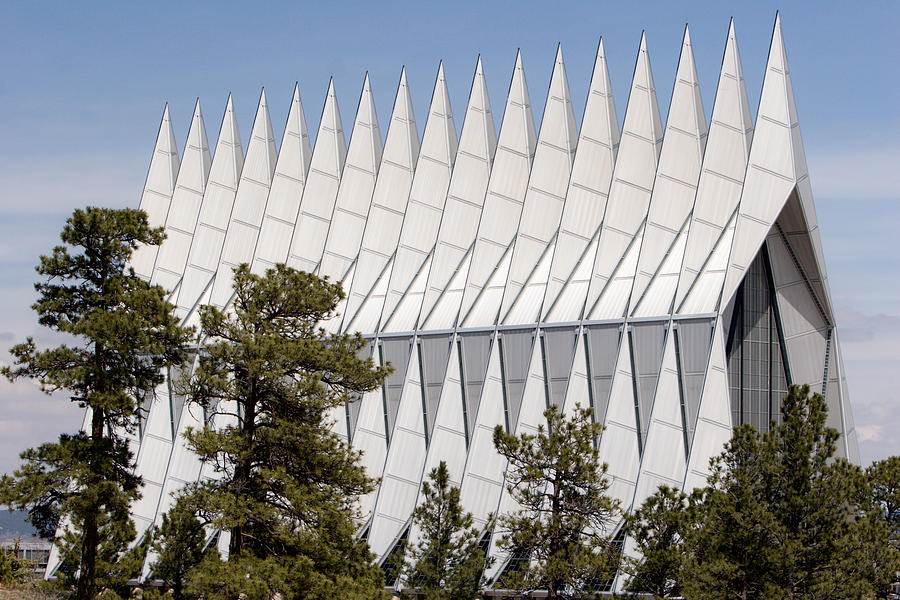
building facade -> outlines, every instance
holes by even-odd
[[[278,147],[263,91],[245,154],[229,96],[215,149],[209,147],[199,101],[181,154],[165,109],[140,206],[168,235],[162,247],[140,247],[132,262],[137,274],[166,288],[184,323],[196,324],[200,304],[229,305],[233,267],[246,261],[258,273],[279,262],[342,282],[347,296],[329,330],[364,333],[375,361],[395,367],[382,389],[365,395],[334,415],[336,430],[360,450],[370,475],[381,479],[379,490],[361,499],[361,533],[382,561],[401,540],[418,537],[410,521],[424,476],[443,459],[476,521],[513,507],[504,485],[505,462],[492,447],[492,429],[499,424],[516,433],[536,430],[546,406],[590,406],[606,428],[598,444],[612,482],[611,492],[625,507],[638,506],[662,484],[687,490],[704,484],[710,462],[742,422],[767,430],[789,383],[807,383],[828,400],[830,425],[842,432],[838,453],[858,463],[857,444],[822,249],[780,25],[776,20],[756,119],[752,118],[733,26],[728,33],[711,119],[705,116],[689,33],[685,32],[666,124],[661,119],[646,43],[642,38],[621,128],[617,116],[601,40],[579,129],[575,121],[561,49],[556,57],[540,127],[535,126],[521,56],[517,56],[498,131],[479,58],[458,135],[441,66],[420,140],[404,71],[383,140],[367,75],[352,126],[346,131],[330,84],[313,148],[297,89]],[[182,484],[212,475],[185,447],[180,433],[203,420],[164,384],[144,407],[137,448],[137,469],[145,482],[143,497],[132,509],[140,536],[158,522]],[[491,540],[494,576],[508,562]]]

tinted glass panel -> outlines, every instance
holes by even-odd
[[[436,336],[425,336],[420,338],[418,343],[423,397],[423,411],[426,429],[426,439],[430,440],[441,394],[442,385],[446,371],[449,358],[451,339],[450,334]]]
[[[412,337],[404,337],[400,338],[385,338],[380,342],[382,364],[393,366],[394,370],[385,380],[383,387],[383,394],[386,429],[386,436],[389,442],[394,426],[399,406],[402,391],[406,376],[412,341]]]
[[[515,331],[505,331],[500,334],[500,352],[501,356],[507,431],[514,431],[518,418],[527,379],[535,330],[530,329]]]
[[[575,351],[577,328],[573,327],[568,328],[548,329],[543,330],[542,347],[548,405],[552,404],[560,408],[563,406]]]
[[[612,380],[616,365],[621,335],[621,327],[618,323],[608,325],[593,325],[588,327],[585,334],[587,367],[590,381],[591,402],[594,409],[595,419],[599,422],[604,422],[610,395]]]
[[[767,255],[764,248],[748,269],[736,295],[735,306],[728,338],[728,372],[732,409],[732,425],[749,424],[764,432],[768,431],[771,421],[780,422],[780,410],[781,400],[787,392],[788,383],[782,352],[781,335]]]
[[[459,350],[463,399],[463,405],[466,427],[466,439],[469,440],[474,426],[489,359],[491,339],[491,332],[470,332],[459,335]]]

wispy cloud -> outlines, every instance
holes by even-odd
[[[871,199],[900,198],[900,148],[887,146],[874,149],[835,149],[828,151],[819,151],[808,155],[808,164],[814,192],[817,198],[841,198],[850,200]]]

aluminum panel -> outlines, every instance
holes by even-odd
[[[520,300],[523,289],[531,283],[545,284],[549,274],[549,261],[543,274],[535,266],[540,264],[559,228],[578,134],[561,49],[559,45],[542,118],[540,133],[534,153],[534,161],[524,199],[519,227],[515,237],[512,261],[500,309],[501,321],[509,323],[537,322],[539,315],[539,307],[518,319],[509,314]]]
[[[494,325],[500,306],[501,298],[494,294],[481,303],[481,293],[491,280],[492,276],[513,243],[520,219],[536,144],[535,130],[520,52],[517,55],[492,170],[476,239],[461,307],[459,322],[465,326]],[[478,318],[469,319],[468,315],[479,302]]]
[[[177,146],[167,104],[164,110],[143,191],[138,207],[147,213],[148,223],[153,228],[165,226],[180,164]],[[139,245],[134,251],[129,262],[137,275],[146,281],[151,279],[160,245]]]
[[[382,144],[368,72],[364,81],[356,118],[347,153],[345,166],[340,182],[321,261],[316,272],[319,276],[327,276],[334,280],[343,280],[356,259],[359,252],[378,171],[381,162]]]
[[[233,271],[238,265],[251,262],[260,231],[270,188],[276,165],[277,152],[264,89],[261,95],[235,197],[222,252],[211,291],[210,304],[223,309],[233,296]]]
[[[321,260],[333,212],[347,152],[347,148],[333,81],[330,80],[308,173],[301,198],[299,212],[293,231],[287,262],[289,266],[309,272],[313,272]]]
[[[648,286],[658,277],[677,277],[684,249],[676,243],[679,236],[687,230],[697,188],[707,135],[707,128],[689,33],[686,26],[656,177],[651,198],[631,295],[629,313],[640,316],[657,316],[668,312],[674,293],[674,285],[655,290],[656,296],[647,306],[642,306]],[[663,268],[666,262],[676,263],[668,269]],[[660,297],[662,290],[672,291],[664,297]],[[676,272],[673,276],[666,272]]]
[[[293,230],[297,223],[300,203],[311,161],[311,150],[305,116],[299,92],[299,85],[295,85],[266,206],[251,266],[252,272],[259,274],[278,263],[286,263],[288,256]]]
[[[386,286],[390,275],[391,259],[396,252],[419,152],[419,139],[406,76],[405,67],[401,72],[400,80],[385,144],[361,243],[354,276],[350,285],[343,316],[347,331],[354,331],[360,327],[352,322],[364,302],[381,304],[384,298],[384,292],[379,296],[369,297],[379,279],[384,278]],[[373,310],[380,313],[380,305]]]
[[[428,278],[419,321],[420,327],[437,328],[454,327],[461,298],[455,301],[455,310],[431,317],[435,307],[459,272],[475,240],[494,157],[497,141],[482,63],[479,56],[476,67],[456,159]]]
[[[201,202],[198,220],[177,297],[175,315],[186,320],[211,284],[219,262],[243,164],[243,153],[232,101],[229,95],[209,175],[209,180]]]
[[[151,284],[160,284],[170,292],[175,289],[184,271],[211,165],[211,158],[199,100],[196,104],[185,147],[183,156],[165,225],[166,243],[160,247],[151,279]]]

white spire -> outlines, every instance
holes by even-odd
[[[386,297],[383,301],[381,323],[385,324],[424,266],[436,242],[446,199],[457,148],[457,138],[442,62],[439,66],[418,160],[395,259],[390,278]],[[413,321],[412,330],[421,302],[421,290],[417,304],[414,308],[415,314],[409,315]]]
[[[593,262],[599,227],[603,220],[619,143],[620,134],[602,38],[599,43],[593,73],[587,98],[575,157],[543,304],[543,321],[552,318],[565,322],[579,319],[590,277],[590,267],[580,270],[588,272],[588,278],[575,278],[579,265]],[[563,292],[568,301],[560,302]]]
[[[680,312],[683,302],[699,277],[718,281],[703,289],[720,289],[727,264],[727,252],[733,236],[734,218],[740,199],[748,159],[753,127],[747,94],[734,27],[733,19],[729,28],[712,115],[708,140],[689,231],[675,302],[675,311]],[[704,305],[695,305],[700,312],[713,312],[716,307],[716,294],[703,294],[704,298],[698,298]],[[730,222],[730,233],[725,231]],[[725,258],[717,262],[714,257]],[[727,250],[717,251],[722,246]]]
[[[830,297],[827,288],[824,262],[796,109],[790,74],[782,34],[780,16],[776,16],[773,34],[749,161],[723,293],[723,303],[730,299],[786,203],[791,193],[796,187],[809,236],[810,253],[794,251],[806,274],[815,284],[817,297],[827,314],[831,314]]]
[[[267,198],[275,168],[276,156],[276,146],[264,88],[261,94],[235,199],[220,261],[218,265],[209,303],[222,309],[229,301],[233,292],[233,271],[239,264],[251,262],[265,211]]]
[[[276,164],[274,176],[266,205],[266,209],[253,258],[252,271],[259,274],[276,263],[286,262],[288,254],[293,228],[297,221],[299,207],[310,164],[311,150],[305,117],[299,91],[299,86],[295,85],[294,91]]]
[[[675,293],[691,212],[694,202],[706,142],[707,128],[688,28],[686,26],[666,127],[655,184],[653,190],[630,300],[630,312],[639,315],[668,313]]]
[[[172,199],[166,220],[165,231],[167,236],[166,243],[160,248],[150,283],[162,285],[169,293],[174,291],[183,274],[192,240],[196,227],[201,204],[211,166],[211,157],[199,99],[197,99]]]
[[[497,143],[496,134],[481,57],[477,61],[450,185],[426,286],[418,320],[420,327],[427,323],[439,301],[449,309],[433,316],[433,324],[445,328],[453,326],[461,299],[461,289],[448,295],[449,286],[470,254],[476,236]],[[407,321],[391,314],[385,322],[392,330],[402,331]]]
[[[166,102],[139,206],[147,215],[149,225],[154,228],[164,226],[175,187],[180,161],[168,106]],[[150,280],[159,249],[159,245],[141,245],[136,249],[131,258],[130,263],[138,276],[145,280]]]
[[[321,276],[327,276],[336,281],[343,280],[358,254],[382,153],[382,141],[375,110],[375,105],[368,73],[366,73],[356,118],[347,154],[346,164],[341,181],[322,259],[317,272]]]
[[[458,321],[474,324],[493,324],[496,320],[502,296],[502,288],[479,307],[479,315],[466,322],[467,317],[513,242],[520,219],[536,144],[535,128],[520,50],[517,54],[508,95],[495,158],[469,272]]]
[[[386,285],[389,274],[385,272],[397,248],[419,152],[419,139],[408,86],[405,67],[401,74],[378,175],[373,194],[353,281],[349,288],[344,317],[350,320],[370,294],[378,279],[384,279]]]
[[[551,252],[550,245],[558,230],[578,136],[561,46],[557,50],[532,168],[514,248],[512,260],[499,316],[504,323],[528,323],[537,321],[549,271],[549,255],[542,261],[543,256]],[[527,284],[529,288],[527,301],[523,297],[520,309],[512,312]],[[541,275],[537,280],[537,267],[540,262],[548,262]]]
[[[320,261],[335,203],[347,150],[339,108],[332,79],[329,83],[315,144],[291,241],[287,264],[292,267],[312,272]]]
[[[229,94],[206,189],[201,203],[199,217],[184,272],[178,289],[176,315],[182,319],[194,314],[194,310],[204,295],[209,293],[210,284],[218,266],[244,160],[243,152],[231,95]]]
[[[647,215],[663,135],[645,35],[642,34],[622,135],[605,215],[599,239],[584,315],[590,318],[617,318],[624,315],[631,286],[639,248],[643,222]]]

